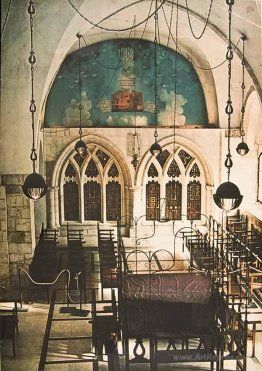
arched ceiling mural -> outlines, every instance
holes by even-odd
[[[74,52],[68,55],[62,64],[56,76],[47,99],[45,114],[45,127],[53,127],[58,126],[75,127],[79,126],[79,104],[80,100],[78,80],[79,68],[79,55],[80,53],[81,97],[81,102],[83,106],[82,115],[82,125],[97,127],[130,127],[134,126],[151,127],[155,124],[154,119],[155,100],[154,85],[155,74],[154,63],[154,43],[145,40],[127,39],[115,39],[97,43]],[[157,45],[157,98],[158,120],[157,125],[165,127],[174,126],[174,111],[176,106],[175,125],[181,127],[185,126],[208,127],[206,104],[202,88],[198,77],[191,63],[180,54],[164,46]]]

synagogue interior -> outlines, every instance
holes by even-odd
[[[55,0],[1,0],[0,210],[0,371],[67,371],[90,370],[96,371],[237,370],[262,370],[262,95],[261,0]]]

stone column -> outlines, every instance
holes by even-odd
[[[55,209],[55,188],[50,188],[47,193],[47,228],[54,229],[56,228],[56,224]]]
[[[213,202],[214,204],[213,197],[213,186],[206,185],[206,216],[213,215]]]
[[[55,220],[55,227],[58,228],[60,227],[59,209],[59,201],[60,203],[59,196],[59,187],[55,187],[54,192],[54,204]]]
[[[34,201],[31,201],[23,194],[21,186],[23,184],[25,176],[21,175],[2,175],[2,185],[4,186],[6,195],[6,209],[2,211],[6,211],[7,229],[7,238],[9,261],[9,273],[11,286],[17,287],[18,283],[18,268],[21,267],[27,270],[32,258],[33,251],[32,240],[34,233],[34,228],[31,227],[34,225],[34,214],[31,210],[30,205]]]
[[[145,214],[145,210],[143,206],[142,199],[142,186],[137,186],[130,189],[130,190],[132,198],[132,208],[131,212],[133,215],[133,217],[139,217],[144,214]]]

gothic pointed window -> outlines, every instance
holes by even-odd
[[[83,155],[85,156],[79,154],[78,152],[74,157],[74,159],[78,165],[80,167],[81,167],[84,161],[86,155]]]
[[[187,218],[190,220],[200,220],[201,218],[201,183],[198,181],[194,180],[189,182],[187,186]]]
[[[174,160],[176,159],[173,159],[169,166],[167,173],[168,177],[179,177],[181,174],[180,170],[176,161]]]
[[[121,185],[116,181],[111,181],[107,183],[106,188],[106,219],[109,221],[113,221],[120,220],[121,214]]]
[[[196,163],[195,162],[191,169],[189,175],[189,176],[194,178],[199,177],[200,177],[200,171]]]
[[[67,221],[78,221],[79,219],[79,186],[77,180],[77,175],[76,171],[71,163],[68,163],[65,173],[63,188],[64,198],[64,219]]]
[[[163,168],[170,154],[169,151],[165,149],[166,150],[164,150],[156,157],[158,161],[162,168]]]
[[[86,169],[85,173],[87,177],[92,177],[90,178],[97,177],[99,173],[96,165],[93,159],[91,158]]]
[[[65,177],[68,178],[72,178],[70,179],[74,178],[75,180],[76,176],[76,172],[72,164],[70,162],[67,166],[67,167],[65,171]]]
[[[160,184],[155,181],[151,181],[146,184],[146,219],[149,220],[159,220],[160,218]]]
[[[158,172],[154,164],[152,162],[149,167],[147,175],[149,176],[147,177],[153,177],[151,178],[158,177]]]
[[[99,148],[96,152],[96,156],[97,156],[100,162],[103,167],[104,168],[106,164],[107,164],[110,157],[103,151],[100,149]]]
[[[182,184],[178,181],[176,181],[172,180],[174,181],[169,181],[166,185],[166,213],[168,220],[181,220],[182,208]]]
[[[108,172],[108,176],[114,178],[119,176],[119,172],[116,165],[114,164],[116,163],[113,163],[110,168]]]
[[[63,181],[61,189],[64,191],[60,194],[62,202],[61,204],[62,222],[67,221],[76,221],[84,223],[89,221],[110,222],[114,222],[121,218],[121,213],[123,213],[124,203],[122,198],[124,193],[123,191],[124,183],[120,164],[106,152],[94,144],[90,144],[89,147],[90,150],[87,156],[81,158],[74,152],[65,166],[65,170],[62,176]]]

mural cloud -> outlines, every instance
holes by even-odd
[[[169,93],[168,93],[166,89],[162,89],[160,92],[159,97],[161,101],[165,103],[165,110],[161,110],[158,116],[159,122],[164,126],[169,125],[173,125],[174,121],[174,109],[176,104],[175,121],[176,126],[180,126],[185,125],[186,121],[186,118],[184,114],[183,107],[187,102],[187,98],[186,100],[182,95],[176,95],[172,89]]]
[[[140,115],[134,116],[136,115],[123,115],[120,117],[114,117],[111,115],[107,118],[106,122],[108,126],[136,126],[134,125],[141,126],[147,126],[148,122],[147,117]]]

